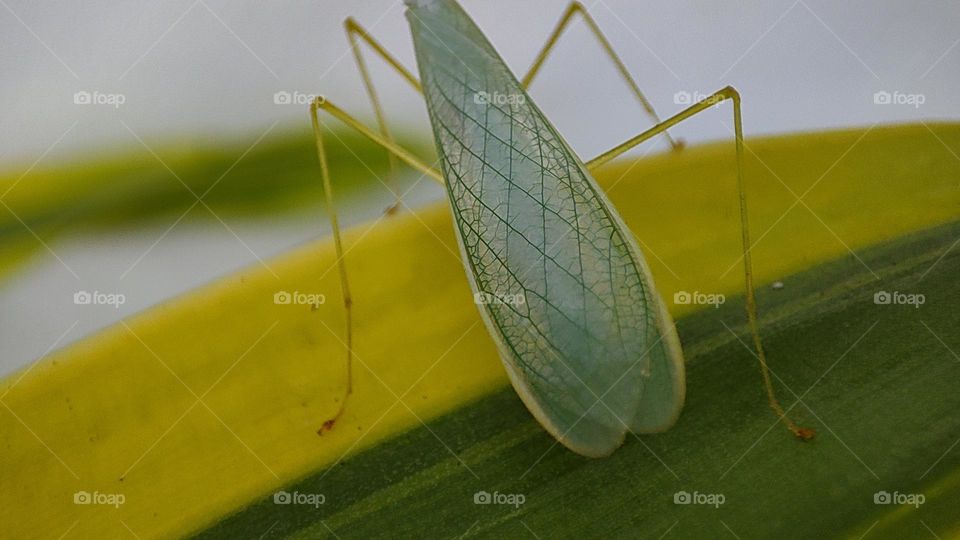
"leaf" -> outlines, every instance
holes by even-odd
[[[493,346],[480,325],[456,251],[446,208],[434,207],[353,229],[345,238],[357,313],[355,394],[336,429],[320,438],[314,432],[335,409],[344,385],[341,308],[332,245],[326,240],[233,276],[165,304],[56,354],[0,381],[0,426],[6,435],[0,455],[0,483],[25,488],[0,491],[0,517],[14,536],[110,535],[173,536],[203,530],[222,517],[320,470],[347,489],[326,492],[330,504],[311,514],[332,518],[331,527],[367,527],[407,518],[397,535],[446,513],[444,505],[463,509],[477,490],[529,489],[530,504],[505,515],[499,507],[477,517],[477,531],[515,530],[519,519],[533,527],[652,527],[675,511],[661,481],[709,493],[711,480],[774,421],[764,406],[753,360],[717,320],[740,332],[742,319],[732,300],[741,284],[731,145],[725,143],[613,166],[600,179],[648,253],[661,292],[668,300],[679,290],[726,294],[732,302],[717,312],[675,308],[691,368],[690,403],[675,431],[632,442],[606,461],[585,461],[555,448],[521,481],[530,453],[552,445],[511,395]],[[960,126],[878,128],[747,141],[754,157],[748,170],[758,281],[785,280],[784,296],[763,297],[772,366],[790,388],[804,388],[822,374],[823,363],[864,330],[861,310],[871,306],[842,296],[849,287],[868,287],[873,277],[854,259],[793,281],[786,276],[869,245],[956,219],[960,164],[945,146],[960,147]],[[887,474],[893,490],[913,458],[934,450],[941,434],[957,428],[936,401],[949,380],[942,368],[924,370],[889,359],[932,354],[935,340],[899,342],[892,328],[878,326],[883,363],[849,362],[824,381],[809,406],[855,450],[882,477]],[[795,524],[786,535],[801,535],[821,519],[845,530],[864,530],[887,509],[843,498],[869,474],[825,428],[809,451],[776,429],[765,437],[736,468],[736,483],[757,492],[752,500],[731,487],[731,528]],[[808,475],[813,486],[825,476],[816,467],[835,473],[825,496],[834,504],[823,513],[810,494],[796,495]],[[931,252],[897,252],[876,270],[889,280]],[[123,494],[126,502],[119,507],[72,504],[75,492]],[[321,306],[273,304],[279,291],[327,295]],[[717,531],[708,507],[684,507],[694,514],[676,525]],[[924,480],[948,495],[951,462],[947,457]],[[482,479],[478,481],[420,424],[436,420],[433,429]],[[677,482],[643,446],[659,454],[687,483]],[[930,324],[948,324],[950,313],[932,306]],[[920,446],[877,447],[872,438]],[[625,498],[615,505],[602,495],[607,488]],[[936,327],[947,345],[958,347],[949,331]],[[950,272],[953,258],[945,257],[935,271]],[[817,427],[818,419],[802,407],[796,412]],[[871,413],[853,423],[846,409]],[[912,408],[904,403],[917,396],[932,399]],[[860,392],[876,379],[885,391]],[[916,427],[920,412],[937,421]],[[469,477],[463,486],[439,481]],[[293,522],[275,534],[299,529]],[[851,300],[833,307],[828,298]]]
[[[610,458],[590,461],[565,450],[536,424],[512,390],[504,390],[284,488],[287,493],[324,495],[320,508],[302,504],[276,504],[272,494],[199,535],[206,538],[232,538],[249,531],[266,532],[265,538],[338,536],[342,538],[417,537],[536,537],[658,537],[668,532],[681,538],[724,536],[727,528],[739,537],[807,537],[872,535],[899,538],[924,535],[922,521],[934,531],[946,532],[960,525],[953,507],[960,499],[960,453],[943,457],[960,432],[956,378],[960,365],[960,340],[953,331],[960,323],[960,295],[955,278],[960,268],[960,252],[949,254],[932,267],[960,234],[960,222],[861,253],[862,260],[883,278],[878,282],[858,260],[848,257],[787,278],[783,291],[763,290],[761,304],[768,317],[763,330],[781,395],[804,425],[820,433],[810,444],[796,440],[768,409],[743,323],[743,304],[739,299],[716,310],[698,312],[679,321],[680,337],[696,352],[688,357],[688,402],[680,422],[666,434],[633,438]],[[923,306],[875,304],[874,295],[879,289],[925,295]],[[901,500],[924,497],[919,509],[903,504],[875,504],[875,497],[886,493]],[[493,502],[476,504],[477,495]]]
[[[0,276],[43,246],[33,233],[47,241],[64,232],[137,225],[162,218],[170,222],[187,213],[190,217],[213,218],[203,206],[196,207],[197,196],[221,218],[271,215],[310,204],[319,205],[322,199],[315,146],[312,134],[281,133],[265,135],[262,140],[212,147],[207,144],[158,145],[156,150],[141,148],[118,155],[88,157],[84,162],[27,169],[27,173],[12,173],[0,178],[0,193],[4,194],[4,211],[0,217]],[[338,181],[335,188],[341,201],[372,185],[378,185],[389,177],[388,161],[381,149],[357,133],[332,132],[329,161],[336,179],[362,179],[362,181]],[[409,146],[413,139],[405,136],[402,141]]]

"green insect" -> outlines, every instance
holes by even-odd
[[[322,109],[385,147],[394,156],[445,186],[468,279],[477,299],[481,314],[514,387],[534,417],[558,441],[578,454],[597,457],[608,455],[621,445],[627,432],[652,433],[668,430],[679,417],[685,398],[684,358],[675,328],[635,239],[592,176],[592,171],[656,135],[663,134],[677,151],[683,146],[666,132],[670,127],[727,99],[733,104],[748,318],[771,407],[798,438],[809,439],[814,432],[796,426],[785,414],[774,396],[758,331],[752,279],[746,204],[742,176],[742,130],[739,94],[730,86],[662,122],[585,9],[578,3],[571,4],[526,76],[518,81],[478,27],[455,0],[405,0],[420,73],[420,81],[351,18],[345,26],[379,124],[379,131],[371,130],[328,101],[319,99],[310,106],[328,207],[334,233],[346,313],[347,397],[352,392],[352,305],[318,113]],[[656,125],[592,160],[583,162],[525,92],[569,22],[580,13]],[[360,40],[364,41],[425,98],[441,166],[442,174],[393,142],[360,51]],[[343,411],[345,398],[338,413],[323,425],[328,430]]]

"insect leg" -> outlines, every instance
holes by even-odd
[[[522,87],[527,90],[557,43],[560,37],[573,20],[574,16],[578,14],[582,16],[587,26],[604,51],[611,60],[635,97],[655,124],[659,124],[661,121],[655,110],[623,63],[598,25],[583,5],[578,1],[572,1],[562,15],[560,20],[521,82]],[[682,141],[674,139],[665,129],[663,133],[673,149],[678,150],[682,149],[683,145]]]
[[[352,393],[353,334],[352,327],[352,299],[344,256],[339,223],[334,203],[332,186],[319,115],[319,110],[324,110],[382,146],[394,156],[442,184],[443,182],[441,174],[415,157],[409,152],[361,123],[325,99],[317,98],[311,103],[310,110],[313,129],[321,172],[326,210],[330,220],[333,235],[345,315],[346,375],[347,382],[344,397],[335,415],[324,422],[318,433],[321,434],[331,428],[344,411],[348,399]]]
[[[384,139],[392,143],[393,139],[385,117],[379,96],[374,86],[370,75],[359,42],[364,42],[418,92],[422,94],[421,85],[411,72],[407,69],[376,40],[354,19],[350,17],[345,20],[344,25],[353,55],[374,111],[380,133]],[[388,153],[391,174],[390,179],[397,178],[397,157],[392,153]],[[396,200],[387,210],[387,214],[392,214],[400,207],[400,195],[398,191],[391,189],[396,195]]]
[[[328,100],[319,97],[311,103],[311,113],[314,123],[315,134],[318,138],[318,143],[322,141],[320,137],[318,111],[323,110],[384,148],[402,161],[443,186],[445,184],[441,173],[415,156],[409,151],[384,137],[355,118]]]
[[[730,100],[733,105],[737,168],[737,184],[740,213],[741,237],[743,252],[746,305],[748,323],[757,357],[759,361],[764,385],[770,406],[791,432],[804,441],[814,437],[814,431],[797,425],[789,418],[776,397],[759,331],[753,277],[750,235],[746,196],[743,179],[743,140],[741,110],[741,97],[733,87],[728,86],[629,140],[586,163],[588,169],[594,170],[669,128],[723,101]]]

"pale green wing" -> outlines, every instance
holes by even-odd
[[[627,429],[644,432],[667,429],[678,417],[684,396],[683,359],[673,325],[656,292],[640,250],[588,171],[533,102],[474,23],[454,0],[408,0],[408,12],[423,86],[464,261],[485,322],[496,342],[514,387],[539,422],[563,444],[582,455],[607,455],[621,444]]]

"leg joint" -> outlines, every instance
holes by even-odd
[[[317,113],[317,110],[322,109],[326,110],[328,106],[328,102],[325,96],[321,95],[317,95],[311,100],[310,107],[311,114]]]
[[[580,1],[576,1],[571,2],[567,9],[565,16],[567,17],[571,16],[575,13],[587,14],[587,9]]]
[[[740,93],[732,86],[728,85],[716,93],[722,96],[726,99],[732,100],[735,104],[739,104],[741,100]]]
[[[355,34],[359,35],[362,37],[367,38],[368,34],[362,25],[354,18],[351,16],[344,19],[343,26],[349,37]]]

